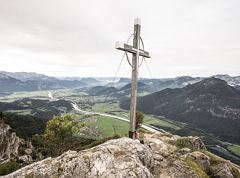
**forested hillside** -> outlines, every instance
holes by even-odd
[[[235,143],[240,143],[240,91],[230,86],[224,81],[219,79],[213,78],[209,78],[194,84],[187,86],[183,88],[173,89],[166,89],[162,91],[158,92],[142,97],[138,97],[138,110],[148,113],[159,115],[179,121],[187,123],[202,129],[219,137],[227,141]],[[127,109],[129,108],[129,100],[122,100],[120,104],[122,108]]]

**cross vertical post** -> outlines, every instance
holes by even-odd
[[[139,56],[147,58],[150,58],[150,53],[146,51],[143,50],[145,49],[140,49],[141,35],[140,37],[141,24],[141,20],[138,18],[137,17],[134,21],[134,26],[133,41],[133,45],[125,44],[118,42],[116,44],[116,49],[123,50],[121,51],[132,53],[132,65],[131,63],[132,71],[131,88],[130,107],[130,122],[129,133],[129,137],[133,139],[136,139],[136,116],[137,96],[137,92],[138,74],[139,60]]]
[[[129,133],[129,137],[135,139],[136,133],[136,114],[137,96],[137,90],[138,72],[139,55],[140,39],[140,31],[141,27],[140,23],[140,19],[135,19],[134,22],[134,27],[133,44],[133,48],[137,49],[137,52],[132,54],[132,74],[131,87],[131,91],[130,110],[130,124]]]

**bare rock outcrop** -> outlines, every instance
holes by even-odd
[[[208,177],[231,178],[240,178],[240,171],[239,167],[233,164],[229,161],[223,159],[215,155],[208,152],[205,146],[200,138],[191,136],[187,137],[181,137],[168,134],[153,135],[149,134],[149,135],[145,134],[145,144],[149,146],[153,152],[154,162],[154,167],[152,173],[154,177],[161,178],[197,178]]]
[[[53,177],[77,177],[81,178],[86,177],[142,177],[150,178],[154,176],[150,172],[154,165],[153,156],[151,149],[147,146],[143,145],[137,140],[132,140],[128,138],[120,138],[122,139],[111,140],[105,143],[87,150],[78,152],[74,151],[69,151],[60,156],[56,158],[48,158],[39,162],[34,163],[19,170],[5,177],[13,178],[30,176],[31,177],[40,177],[44,178]]]
[[[12,131],[10,126],[6,124],[2,121],[0,121],[0,164],[3,162],[9,161],[10,159],[15,158],[17,159],[20,156],[24,156],[29,158],[27,163],[31,163],[28,161],[31,160],[30,156],[33,148],[31,142],[25,141],[25,140],[18,137],[15,132]]]
[[[77,152],[75,151],[69,151],[56,158],[49,158],[29,165],[9,175],[5,176],[5,178],[23,178],[27,177],[36,178],[53,178],[57,177],[64,178],[91,178],[95,177],[104,178],[123,178],[127,177],[134,178],[188,178],[214,177],[227,178],[238,178],[240,172],[238,167],[230,162],[216,156],[208,152],[200,139],[196,137],[181,137],[168,134],[158,134],[154,135],[145,133],[144,144],[141,144],[138,140],[134,140],[127,138],[122,138],[108,141],[102,144],[87,150]]]

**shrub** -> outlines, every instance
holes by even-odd
[[[0,165],[0,175],[6,175],[12,172],[16,171],[16,170],[21,168],[21,164],[19,163],[13,162],[15,161],[9,161],[11,162],[7,162]]]
[[[180,148],[188,148],[193,149],[193,147],[190,142],[190,138],[186,138],[182,137],[182,138],[177,139],[175,144],[178,148],[182,149]]]
[[[142,123],[143,125],[144,116],[143,112],[137,112],[136,115],[136,127],[135,125],[136,129],[139,129],[141,125]]]

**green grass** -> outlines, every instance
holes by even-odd
[[[121,109],[119,106],[119,103],[97,103],[92,106],[92,111],[105,113],[107,112],[109,113],[127,118],[129,118],[129,111]],[[167,119],[151,115],[145,114],[144,117],[144,124],[150,125],[154,125],[159,126],[165,128],[170,128],[174,130],[178,130],[182,128],[179,125],[179,124],[174,123],[174,122]]]
[[[198,164],[191,159],[190,158],[186,158],[188,159],[185,159],[186,164],[201,178],[209,178],[209,177],[201,168]]]
[[[100,140],[98,139],[104,139],[109,137],[113,137],[115,135],[123,136],[127,136],[129,127],[129,123],[127,122],[112,118],[103,116],[99,116],[88,115],[88,116],[83,114],[77,113],[72,113],[71,116],[77,120],[84,122],[85,119],[88,120],[88,118],[94,117],[97,118],[97,122],[89,121],[85,122],[85,126],[93,126],[97,127],[97,131],[101,132],[100,133],[100,136],[94,136],[90,134],[89,135],[85,135],[84,137],[94,139]]]
[[[61,97],[74,99],[81,98],[83,96],[87,95],[86,93],[82,92],[78,92],[72,89],[63,89],[61,90],[57,90],[53,92],[54,97]]]
[[[127,122],[107,117],[103,117],[102,116],[98,119],[97,123],[98,129],[102,134],[101,135],[102,138],[112,137],[110,136],[118,135],[122,136],[127,135],[129,126],[129,123]]]
[[[221,163],[225,163],[226,161],[226,160],[214,154],[209,152],[210,151],[204,151],[202,152],[210,158],[210,164],[212,165],[216,165]]]
[[[116,111],[120,111],[124,112],[125,111],[119,108],[119,104],[117,103],[97,103],[92,106],[92,111],[99,112],[107,112]]]
[[[123,117],[128,119],[129,117],[129,111],[121,109],[119,106],[119,103],[115,102],[117,103],[97,103],[92,106],[92,111],[97,112],[114,114],[115,115]],[[177,124],[174,122],[167,119],[151,115],[145,114],[144,117],[144,124],[149,125],[153,125],[161,127],[164,129],[165,128],[169,128],[174,130],[178,130],[181,129],[182,124]]]
[[[0,165],[0,175],[6,175],[12,172],[16,171],[16,170],[21,168],[21,164],[11,161],[4,163]]]
[[[175,144],[179,149],[184,148],[188,148],[192,150],[194,149],[192,145],[189,143],[190,139],[191,138],[186,137],[182,137],[178,139],[177,139]]]
[[[9,95],[4,97],[0,97],[1,101],[8,102],[13,102],[13,101],[25,98],[31,98],[42,99],[46,99],[50,98],[48,96],[48,91],[34,91],[30,92],[15,92]]]
[[[240,146],[238,145],[232,145],[230,146],[229,146],[226,148],[236,155],[240,156]]]
[[[168,119],[160,118],[155,116],[155,117],[151,115],[147,115],[145,114],[144,120],[144,124],[153,125],[159,126],[162,127],[166,127],[171,128],[175,130],[178,130],[182,128],[178,126],[172,122],[167,120]]]

